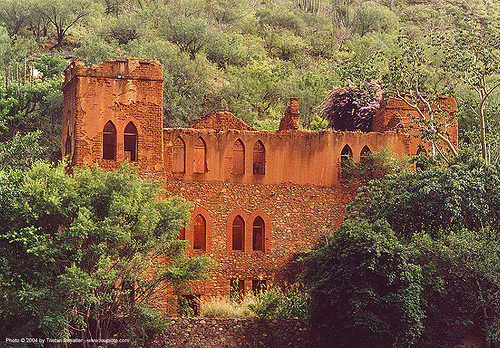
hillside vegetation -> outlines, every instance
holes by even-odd
[[[57,157],[61,111],[60,73],[71,59],[78,58],[90,66],[117,57],[139,57],[159,60],[164,66],[164,121],[168,127],[186,126],[188,121],[216,110],[228,110],[258,129],[276,129],[290,96],[299,97],[303,128],[318,127],[321,112],[318,107],[332,88],[353,81],[379,80],[387,92],[397,84],[390,78],[391,66],[407,72],[417,65],[409,66],[408,50],[418,56],[421,89],[432,93],[453,94],[460,100],[463,138],[470,143],[477,143],[476,138],[466,133],[477,124],[474,114],[474,86],[461,83],[455,72],[463,70],[464,66],[444,67],[442,63],[450,61],[448,55],[461,47],[448,41],[467,29],[484,30],[493,35],[498,28],[499,3],[488,0],[463,1],[459,0],[384,0],[372,1],[350,0],[202,0],[5,0],[0,3],[0,70],[5,79],[0,88],[0,135],[3,140],[12,138],[15,133],[42,129],[43,141],[52,157]],[[497,95],[492,95],[486,106],[488,116],[498,109]],[[30,71],[41,72],[44,78],[33,82]],[[498,45],[493,39],[488,50],[494,55]],[[496,67],[487,76],[494,76],[497,72]]]

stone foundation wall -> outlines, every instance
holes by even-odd
[[[162,334],[157,335],[154,341],[150,343],[149,348],[229,348],[262,347],[319,348],[324,346],[319,343],[318,335],[303,321],[295,319],[281,320],[274,320],[263,322],[254,319],[216,318],[174,318],[169,328]]]

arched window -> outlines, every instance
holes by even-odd
[[[352,151],[349,145],[345,145],[341,152],[341,178],[348,178],[351,176],[353,165],[352,155]]]
[[[365,161],[369,160],[371,152],[371,151],[368,146],[365,145],[362,149],[360,155],[360,159],[362,162]]]
[[[194,148],[194,172],[197,173],[205,173],[206,171],[206,145],[204,140],[200,137],[198,137],[195,143]]]
[[[253,174],[256,175],[264,175],[265,173],[265,149],[263,144],[259,139],[255,144],[253,150]]]
[[[175,140],[173,144],[172,151],[172,171],[176,173],[184,173],[185,171],[185,144],[183,140],[179,135]]]
[[[237,139],[233,146],[232,170],[233,175],[234,174],[240,174],[240,175],[245,173],[245,151],[244,146],[241,140]]]
[[[138,159],[137,155],[138,135],[137,129],[133,123],[129,122],[125,128],[124,133],[124,158],[129,161],[134,162]]]
[[[103,131],[103,159],[116,160],[116,145],[117,135],[116,128],[112,122],[108,121],[105,125]]]
[[[194,236],[193,249],[200,250],[206,250],[206,222],[204,218],[201,214],[200,214],[195,217],[194,222]]]
[[[232,250],[239,250],[243,251],[244,249],[244,234],[245,228],[244,221],[241,216],[237,215],[233,221],[232,230]]]
[[[71,150],[72,146],[71,142],[72,142],[71,136],[68,129],[68,131],[65,143],[65,151],[64,156],[67,156],[71,154]]]
[[[264,251],[264,241],[265,227],[263,219],[259,216],[257,216],[254,221],[253,224],[253,250],[256,251]]]

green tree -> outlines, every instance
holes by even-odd
[[[417,261],[422,267],[425,280],[426,316],[424,321],[425,329],[419,341],[418,347],[437,347],[452,346],[456,344],[467,330],[473,327],[481,328],[490,348],[493,342],[500,342],[500,265],[500,236],[497,231],[487,228],[482,228],[477,231],[458,228],[454,231],[437,240],[432,238],[428,235],[420,234],[415,237],[412,243],[418,251]]]
[[[140,179],[134,170],[125,165],[117,172],[105,172],[97,168],[79,170],[71,176],[67,175],[64,163],[53,169],[47,164],[37,163],[28,171],[1,170],[0,175],[0,187],[2,208],[0,212],[0,262],[2,269],[0,280],[0,331],[10,337],[95,338],[130,337],[136,346],[144,346],[144,337],[162,327],[164,320],[153,299],[161,298],[161,290],[167,285],[205,277],[204,271],[209,262],[206,257],[190,258],[185,255],[185,242],[177,239],[179,228],[186,223],[188,205],[181,203],[178,198],[158,199],[163,192],[158,181]]]
[[[358,220],[352,222],[344,223],[340,230],[328,238],[324,246],[311,252],[305,259],[304,282],[309,290],[311,298],[311,322],[323,332],[328,347],[409,347],[413,345],[423,329],[422,322],[424,315],[421,302],[421,288],[422,275],[420,266],[411,261],[411,250],[398,241],[394,233],[386,222],[380,221],[374,223]]]
[[[439,62],[430,49],[427,43],[416,40],[406,33],[398,37],[398,43],[401,50],[399,55],[392,57],[389,64],[389,71],[384,80],[384,90],[396,99],[401,101],[416,112],[417,116],[414,120],[420,132],[422,139],[430,142],[432,155],[438,155],[445,161],[458,156],[458,150],[451,140],[447,131],[450,120],[448,107],[439,104],[439,96],[440,90],[435,81],[443,78],[437,68]],[[448,150],[448,154],[441,149],[441,145]]]
[[[42,131],[36,131],[22,136],[17,132],[11,140],[2,142],[0,144],[0,168],[4,170],[10,168],[28,169],[34,163],[38,160],[43,160],[47,156],[41,143],[41,139]]]
[[[365,187],[361,189],[359,194],[355,199],[350,209],[350,215],[373,222],[379,219],[386,219],[397,234],[409,240],[415,233],[426,231],[434,237],[438,237],[446,232],[453,231],[458,226],[477,231],[482,227],[488,226],[495,230],[499,227],[500,197],[497,188],[500,184],[496,167],[484,171],[476,164],[457,164],[444,168],[436,166],[424,171],[406,171],[398,175],[388,176],[383,180],[372,181]]]
[[[491,128],[487,123],[486,113],[488,104],[492,100],[500,85],[500,54],[498,50],[498,43],[500,39],[500,24],[495,22],[487,26],[469,20],[458,33],[445,41],[447,54],[444,62],[445,68],[474,93],[474,102],[467,105],[479,123],[479,141],[483,160],[486,165],[492,162],[497,162],[500,157],[500,146],[491,149],[487,136],[487,128]]]
[[[28,23],[32,10],[32,4],[30,0],[5,0],[0,3],[0,22],[8,31],[10,36],[14,36],[20,34],[26,27]]]
[[[88,0],[76,0],[72,1],[60,0],[43,0],[41,3],[37,4],[37,9],[41,16],[47,20],[54,28],[56,32],[57,43],[55,47],[61,47],[64,38],[68,30],[76,24],[84,19],[91,13],[91,7],[92,3]]]

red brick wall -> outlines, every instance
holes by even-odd
[[[163,162],[162,135],[162,116],[163,86],[161,67],[159,63],[136,59],[130,59],[123,61],[108,62],[95,68],[87,68],[77,62],[73,62],[66,71],[65,81],[63,85],[64,100],[63,113],[63,141],[68,138],[68,128],[75,149],[73,153],[67,154],[63,145],[63,156],[71,155],[71,164],[81,166],[85,163],[92,165],[96,163],[105,168],[116,169],[124,160],[124,130],[129,122],[133,122],[138,131],[138,164],[143,172],[163,172]],[[103,127],[109,121],[113,122],[117,130],[117,143],[116,160],[109,160],[103,159],[102,141],[103,135]]]
[[[178,128],[164,130],[164,147],[165,169],[169,180],[202,181],[222,181],[247,184],[269,184],[273,185],[287,183],[299,185],[332,186],[340,186],[340,162],[341,150],[346,144],[350,146],[354,159],[358,162],[363,147],[367,146],[373,152],[385,147],[390,148],[394,153],[411,156],[415,155],[421,140],[407,137],[405,133],[389,132],[382,133],[378,132],[363,133],[359,132],[322,131],[288,131],[282,132],[258,131],[217,131],[205,129],[187,129]],[[172,169],[172,145],[179,136],[185,144],[185,173],[174,173]],[[206,162],[206,173],[196,173],[194,169],[194,142],[201,137],[207,145]],[[265,175],[253,174],[253,149],[257,141],[261,141],[265,150]],[[245,155],[244,174],[234,174],[233,165],[233,150],[236,140],[241,140],[245,149]]]

